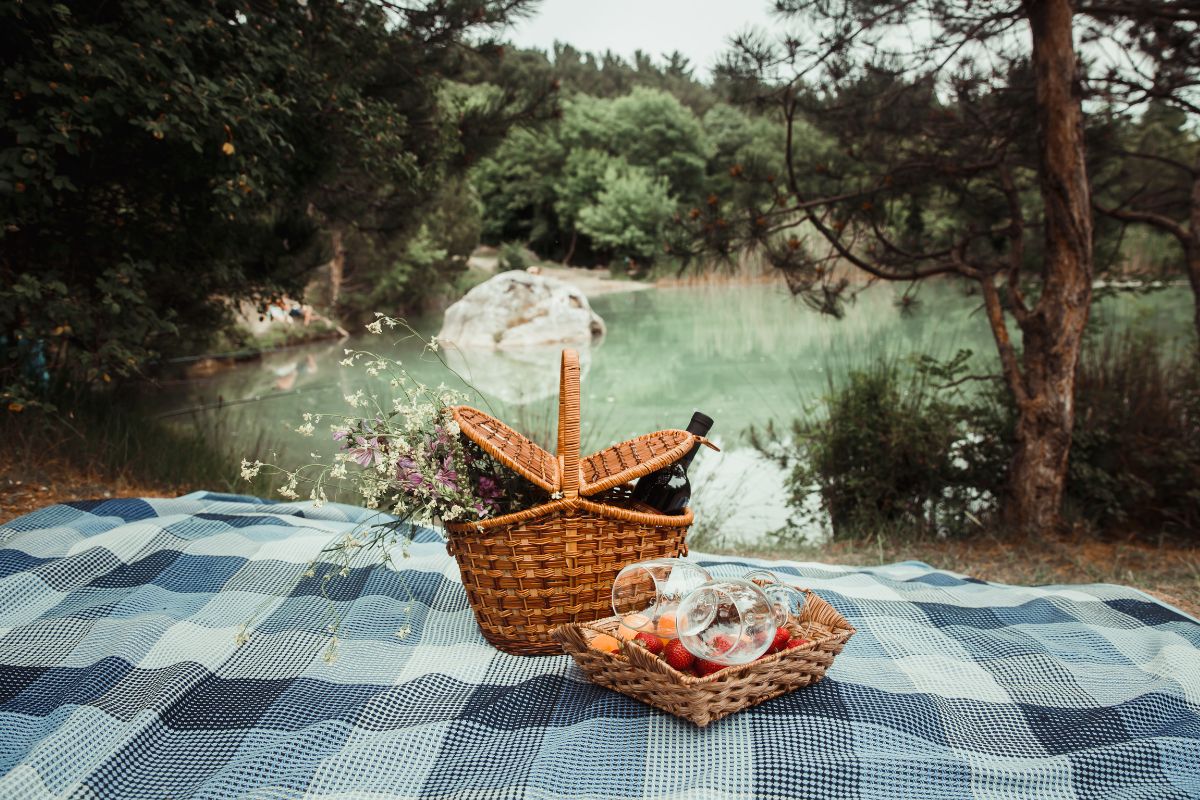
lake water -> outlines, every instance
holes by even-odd
[[[661,428],[685,426],[695,408],[717,420],[711,437],[724,447],[721,454],[703,451],[693,468],[694,506],[710,543],[727,547],[750,541],[787,523],[781,472],[745,444],[745,429],[772,421],[786,425],[803,406],[813,406],[836,378],[882,354],[899,357],[918,352],[946,358],[960,349],[972,349],[977,369],[994,369],[996,349],[978,298],[947,282],[921,287],[916,305],[906,312],[897,304],[904,287],[881,283],[863,290],[841,320],[821,316],[791,297],[781,284],[705,285],[602,295],[591,301],[609,328],[603,343],[581,352],[584,454],[620,440]],[[291,434],[302,412],[340,411],[343,397],[369,382],[362,370],[338,366],[345,347],[368,349],[399,359],[417,379],[470,391],[471,385],[487,398],[471,400],[553,449],[559,369],[558,347],[512,353],[445,351],[444,356],[463,382],[413,340],[364,335],[348,341],[288,349],[203,379],[168,386],[162,397],[165,412],[202,408],[172,418],[219,426],[223,436],[249,443],[268,441],[284,464],[298,462],[314,449],[332,452],[332,444]],[[1101,330],[1137,325],[1185,340],[1191,335],[1191,295],[1184,289],[1172,289],[1144,295],[1124,294],[1097,302],[1092,315]],[[423,335],[435,335],[442,319],[438,316],[411,321]],[[376,387],[382,396],[388,389],[381,381]]]

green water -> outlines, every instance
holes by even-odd
[[[734,285],[658,289],[601,296],[591,302],[609,328],[603,343],[581,352],[584,453],[653,429],[684,426],[695,408],[716,418],[713,437],[724,446],[722,455],[706,453],[697,460],[696,486],[704,486],[711,517],[729,518],[726,539],[745,539],[786,521],[779,471],[745,448],[743,435],[748,426],[791,420],[803,405],[813,405],[839,375],[882,354],[897,357],[919,352],[946,358],[960,349],[972,349],[977,370],[995,369],[995,348],[979,299],[946,282],[922,287],[915,308],[904,314],[896,303],[903,287],[876,284],[860,293],[841,321],[819,315],[791,297],[781,285]],[[345,347],[369,349],[398,358],[418,380],[470,390],[435,358],[421,353],[420,342],[365,334],[348,341],[290,349],[209,377],[168,387],[163,399],[166,412],[221,405],[175,417],[219,427],[223,435],[247,443],[268,441],[286,464],[314,450],[332,451],[332,443],[290,434],[303,412],[341,411],[343,396],[372,383],[361,369],[338,366]],[[443,351],[450,365],[487,398],[471,400],[552,448],[558,381],[558,347],[512,353]],[[1191,295],[1185,289],[1172,289],[1145,295],[1125,294],[1097,302],[1092,313],[1097,331],[1137,327],[1185,340],[1190,336]],[[425,335],[437,334],[441,315],[412,322]],[[734,505],[752,507],[756,513],[729,513]],[[377,381],[374,389],[386,397],[387,385]]]

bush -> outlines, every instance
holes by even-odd
[[[529,258],[526,248],[520,242],[506,242],[501,246],[498,258],[498,266],[500,271],[521,270],[531,265],[534,261]]]
[[[906,370],[894,361],[881,359],[865,370],[851,371],[841,384],[831,385],[821,411],[794,422],[790,447],[777,436],[753,434],[754,443],[789,467],[790,503],[802,518],[826,514],[835,538],[866,534],[882,527],[895,532],[957,533],[991,507],[992,495],[972,487],[970,463],[962,457],[972,440],[967,429],[969,408],[935,389],[927,369]],[[820,497],[819,512],[808,500],[815,490]]]
[[[1076,420],[1067,490],[1068,509],[1086,522],[1108,532],[1184,535],[1194,539],[1200,535],[1200,365],[1190,354],[1170,352],[1161,340],[1146,336],[1111,336],[1084,352],[1076,379]]]
[[[885,530],[895,533],[935,532],[941,534],[965,532],[994,510],[1003,493],[1015,443],[1015,408],[1006,387],[998,380],[980,391],[963,392],[965,363],[970,354],[964,351],[946,363],[923,357],[911,373],[886,360],[850,374],[830,391],[818,412],[797,420],[787,441],[769,431],[753,436],[756,444],[790,468],[790,503],[802,519],[826,515],[835,537],[845,537]],[[1190,355],[1171,351],[1162,340],[1147,336],[1112,336],[1086,346],[1077,374],[1075,427],[1064,499],[1065,515],[1096,531],[1157,538],[1164,535],[1196,539],[1200,531],[1200,362]]]

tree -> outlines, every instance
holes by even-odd
[[[611,166],[618,182],[634,168],[651,177],[661,178],[667,194],[696,200],[706,192],[708,144],[699,121],[691,111],[668,93],[639,87],[629,94],[610,100],[577,93],[562,102],[562,119],[541,129],[517,132],[472,172],[485,208],[485,236],[493,242],[520,239],[541,253],[570,261],[583,251],[585,259],[613,249],[590,238],[580,222],[583,210],[597,202]],[[654,219],[636,225],[637,231],[657,229]],[[661,249],[657,247],[640,249],[644,257],[651,257]],[[657,194],[647,202],[656,209],[660,199]]]
[[[646,263],[652,262],[661,249],[664,237],[663,230],[675,207],[675,201],[670,197],[666,178],[651,175],[646,169],[633,166],[611,165],[606,171],[600,192],[595,203],[582,209],[579,215],[579,228],[600,246],[609,250],[619,257],[631,257]]]
[[[411,221],[446,175],[468,160],[482,128],[493,138],[536,98],[529,91],[514,99],[496,126],[485,125],[505,98],[460,109],[458,119],[448,115],[444,76],[484,71],[475,62],[498,58],[486,38],[466,47],[466,32],[485,33],[522,9],[520,0],[429,1],[401,6],[384,0],[293,3],[127,0],[99,3],[0,2],[0,53],[4,53],[0,106],[0,381],[5,395],[15,399],[54,376],[76,382],[102,382],[139,372],[163,353],[198,345],[229,319],[233,299],[267,299],[285,290],[296,291],[325,253],[323,230],[355,221],[357,233],[394,243],[420,229]]]
[[[1103,0],[1082,3],[1084,38],[1098,54],[1092,64],[1087,87],[1091,96],[1105,105],[1094,126],[1095,169],[1103,179],[1094,204],[1098,211],[1122,225],[1143,225],[1166,234],[1178,243],[1195,301],[1194,322],[1200,356],[1200,144],[1195,127],[1200,118],[1200,10],[1196,4],[1149,0],[1135,4]],[[1140,124],[1130,124],[1129,117],[1141,114]]]
[[[1074,421],[1073,380],[1092,295],[1092,225],[1071,3],[1067,0],[919,6],[887,0],[784,0],[778,4],[787,18],[800,21],[804,33],[788,37],[778,46],[754,36],[743,36],[723,71],[760,103],[773,102],[786,123],[785,184],[767,208],[731,209],[718,202],[696,211],[690,227],[705,248],[727,253],[748,241],[760,244],[769,260],[784,271],[792,290],[820,310],[837,313],[856,273],[872,280],[911,281],[954,274],[979,285],[1004,375],[1017,409],[1015,454],[1009,471],[1006,513],[1013,524],[1033,532],[1057,525]],[[838,145],[833,153],[796,152],[796,131],[804,120],[826,132]],[[1022,332],[1022,350],[1013,345],[1010,318]]]

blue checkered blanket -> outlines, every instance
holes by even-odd
[[[523,658],[498,653],[486,644],[474,624],[454,563],[432,531],[420,535],[402,574],[356,565],[322,598],[324,566],[306,578],[307,564],[333,538],[367,517],[359,509],[196,493],[179,499],[112,500],[52,506],[0,526],[0,798],[74,797],[769,798],[1200,798],[1200,624],[1132,589],[1106,585],[1023,587],[992,585],[910,562],[872,569],[696,556],[717,575],[735,575],[760,564],[820,593],[859,629],[824,681],[700,729],[586,681],[568,657]],[[330,611],[341,617],[339,657],[326,661]],[[248,642],[237,637],[246,620],[254,620]]]

